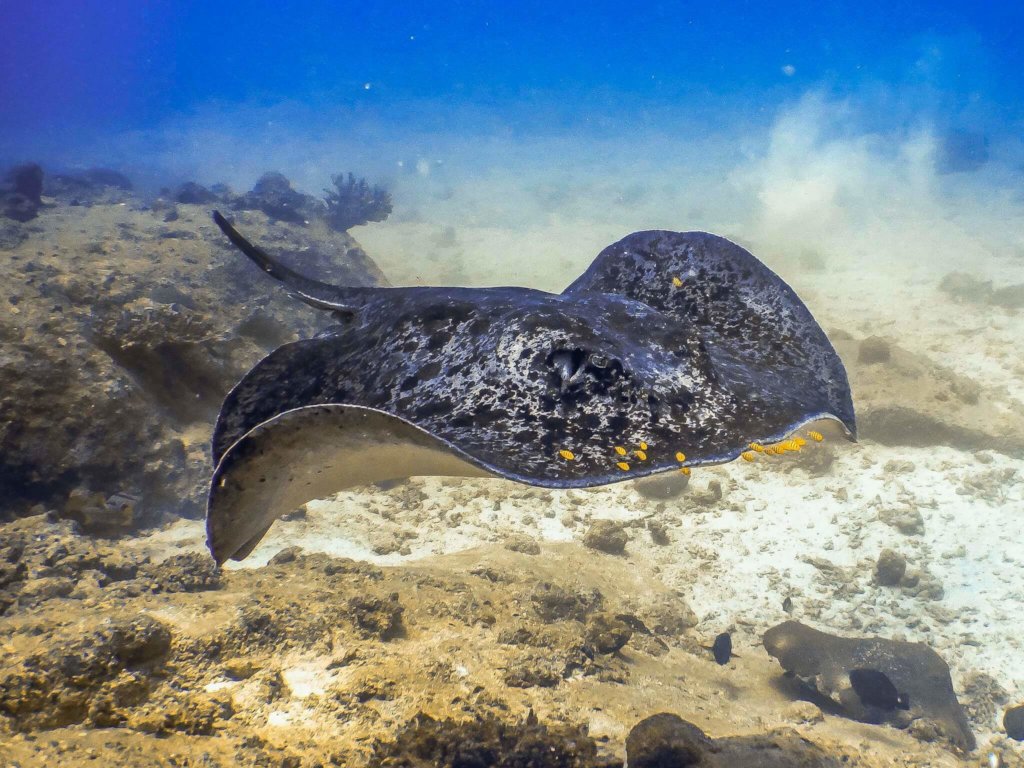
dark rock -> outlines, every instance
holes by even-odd
[[[126,191],[130,191],[134,188],[132,182],[122,173],[111,169],[101,168],[93,168],[87,170],[81,174],[81,178],[96,186],[103,187],[109,187]]]
[[[402,631],[402,615],[404,610],[399,602],[397,594],[391,594],[388,599],[366,596],[359,596],[350,598],[347,604],[348,614],[355,625],[365,636],[385,640],[391,639],[399,635]]]
[[[1021,705],[1009,708],[1004,712],[1003,725],[1008,737],[1020,741],[1024,741],[1024,705]]]
[[[564,667],[553,654],[547,654],[527,653],[511,661],[505,671],[503,678],[506,685],[515,688],[522,688],[541,687],[548,688],[557,686],[564,678]]]
[[[90,717],[103,723],[120,719],[103,700],[108,690],[122,701],[140,701],[145,698],[148,686],[127,669],[159,667],[171,648],[171,635],[166,626],[149,616],[142,615],[133,619],[113,621],[83,635],[77,628],[66,629],[49,636],[44,651],[6,659],[0,674],[0,712],[9,717],[12,725],[21,730],[58,727],[80,722]]]
[[[365,179],[356,179],[350,171],[346,178],[344,174],[332,176],[333,190],[325,190],[326,220],[329,226],[337,231],[344,232],[354,227],[368,223],[384,221],[392,211],[391,195],[379,186],[371,187]]]
[[[39,209],[42,205],[41,196],[43,188],[43,170],[38,164],[30,163],[11,168],[0,183],[0,213],[8,218],[21,222],[26,222],[36,217]]]
[[[43,182],[44,176],[42,168],[38,164],[30,163],[12,168],[7,175],[7,180],[12,186],[14,192],[23,196],[31,203],[37,206],[42,204],[41,197],[43,189]]]
[[[612,613],[599,612],[590,616],[587,622],[584,635],[586,641],[592,645],[599,653],[610,654],[619,650],[627,644],[632,636],[633,630],[629,624]]]
[[[952,272],[945,275],[940,282],[939,288],[954,300],[979,303],[990,303],[993,291],[992,281],[983,281],[970,274],[962,272]]]
[[[293,189],[289,180],[279,172],[268,172],[260,178],[249,193],[235,200],[233,204],[236,208],[260,210],[272,219],[298,224],[302,224],[321,215],[323,211],[323,203],[312,196],[306,195]]]
[[[864,339],[860,344],[858,356],[858,362],[865,364],[873,364],[886,362],[890,360],[891,354],[890,345],[885,339],[876,336],[872,336]]]
[[[512,534],[504,541],[504,546],[507,550],[524,554],[533,555],[540,555],[541,549],[537,541],[532,537],[526,534]]]
[[[698,489],[691,493],[690,497],[690,501],[695,505],[707,507],[714,507],[721,501],[724,495],[720,480],[714,479],[708,481],[706,488],[702,490]]]
[[[121,173],[109,169],[96,168],[77,173],[48,176],[44,186],[44,193],[64,203],[74,205],[113,204],[123,202],[129,198],[133,187],[131,181]]]
[[[628,765],[632,768],[682,768],[686,766],[699,765],[712,746],[712,740],[698,727],[671,713],[660,713],[642,720],[628,734],[625,747]]]
[[[795,621],[787,621],[768,630],[763,639],[766,650],[786,669],[817,690],[837,702],[850,717],[867,722],[888,722],[899,727],[907,727],[913,719],[928,718],[937,723],[948,740],[963,750],[974,749],[975,740],[953,688],[948,666],[934,651],[923,644],[894,641],[881,638],[845,638],[824,633]],[[909,713],[899,709],[888,711],[876,706],[865,705],[851,684],[850,672],[856,669],[871,669],[882,673],[909,702]]]
[[[277,552],[268,562],[269,565],[284,565],[295,561],[302,552],[302,548],[297,546],[287,547]]]
[[[205,217],[182,216],[176,228],[179,239],[161,240],[153,227],[154,215],[131,205],[117,212],[124,226],[112,230],[90,216],[57,219],[0,262],[0,280],[14,287],[2,301],[18,312],[0,312],[0,499],[0,519],[6,520],[40,503],[94,535],[115,536],[177,516],[201,517],[212,466],[206,444],[224,395],[255,362],[278,345],[317,333],[328,316],[289,305],[267,288],[262,272],[210,231]],[[272,229],[283,250],[302,254],[302,265],[347,285],[378,284],[383,277],[351,238],[334,232],[318,243],[302,228],[277,223]],[[96,187],[83,177],[67,177],[59,183],[94,202],[130,195],[119,187]],[[118,266],[124,246],[153,255],[130,269]],[[68,246],[70,233],[77,242],[80,227],[105,258]],[[245,215],[265,228],[262,213]],[[44,186],[54,187],[53,176],[45,177]],[[180,437],[192,435],[187,446]]]
[[[45,601],[70,595],[76,584],[69,578],[58,576],[47,576],[26,582],[17,598],[21,605],[34,605]]]
[[[1019,309],[1024,306],[1024,284],[1013,284],[996,289],[991,280],[985,281],[963,272],[953,272],[944,276],[938,287],[956,301],[984,304],[1002,307],[1008,309]]]
[[[845,759],[832,757],[796,732],[781,729],[768,734],[710,739],[700,728],[671,713],[660,713],[641,721],[629,733],[626,743],[627,765],[631,768],[682,768],[686,766],[702,766],[706,768],[837,768],[848,763]]]
[[[852,765],[848,755],[832,756],[820,747],[809,741],[798,732],[786,729],[773,731],[773,733],[721,738],[714,740],[715,753],[707,764],[716,768],[841,768]]]
[[[628,537],[621,523],[609,520],[598,520],[593,522],[583,537],[583,545],[610,554],[619,555],[623,554],[628,541]]]
[[[638,613],[645,623],[656,635],[679,639],[689,630],[696,626],[698,619],[695,613],[682,597],[665,594],[644,605]]]
[[[916,507],[900,507],[898,508],[886,508],[879,511],[878,519],[882,522],[895,528],[901,533],[908,536],[919,536],[925,533],[925,524],[923,516]]]
[[[206,553],[192,552],[172,556],[163,560],[156,564],[147,565],[140,569],[139,578],[149,580],[153,592],[177,593],[182,592],[191,593],[219,589],[221,582],[221,572],[217,565]]]
[[[69,494],[62,510],[58,513],[61,518],[74,520],[85,533],[108,536],[127,532],[133,529],[135,521],[135,508],[138,498],[128,494],[119,493],[106,497],[101,493],[92,492],[81,488],[76,488]]]
[[[201,205],[212,203],[218,200],[217,195],[205,187],[194,182],[189,181],[183,184],[178,187],[173,194],[173,199],[178,203],[184,204]]]
[[[903,578],[907,565],[905,557],[892,549],[883,549],[878,558],[875,570],[875,579],[878,584],[884,586],[897,586]]]
[[[252,660],[244,658],[237,658],[226,661],[222,666],[222,670],[225,676],[232,680],[240,681],[248,679],[254,675],[259,669]]]
[[[115,622],[103,633],[114,656],[125,665],[133,665],[152,661],[163,657],[169,652],[171,643],[171,634],[167,627],[152,617],[144,615],[132,620]]]
[[[429,766],[443,766],[447,768],[595,768],[609,765],[597,757],[597,743],[588,735],[586,727],[552,726],[541,725],[532,714],[523,722],[514,724],[499,721],[492,715],[470,719],[466,722],[437,721],[421,713],[400,730],[392,743],[376,743],[369,764],[399,768],[425,768]]]
[[[689,484],[690,476],[679,472],[670,472],[661,474],[635,481],[634,488],[642,497],[653,500],[665,500],[677,498],[685,491]]]
[[[583,622],[589,613],[600,608],[603,599],[600,593],[595,590],[585,593],[570,591],[556,584],[548,582],[538,582],[534,588],[530,597],[535,610],[540,618],[547,623],[572,619]]]
[[[992,296],[991,303],[997,306],[1009,309],[1019,309],[1024,307],[1024,284],[1014,284],[994,290]]]
[[[659,520],[652,519],[648,519],[646,524],[647,528],[650,533],[652,542],[660,546],[664,546],[670,543],[667,527],[665,523]]]
[[[962,683],[962,688],[960,698],[971,722],[986,725],[996,721],[996,715],[1010,700],[1009,692],[993,676],[984,672],[977,671],[968,674]]]

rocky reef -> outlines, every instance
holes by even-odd
[[[347,176],[340,174],[332,177],[333,190],[325,190],[326,220],[331,228],[340,232],[346,232],[353,227],[372,222],[384,221],[390,214],[393,208],[390,194],[378,186],[371,187],[365,179],[358,179],[350,172]]]
[[[186,551],[155,560],[136,541],[113,547],[77,533],[74,524],[51,516],[36,516],[6,524],[0,550],[0,754],[11,765],[114,766],[200,765],[321,767],[534,766],[538,768],[611,768],[623,765],[624,751],[632,768],[668,765],[737,766],[957,766],[963,763],[942,747],[894,730],[882,741],[859,729],[874,727],[831,716],[773,686],[778,670],[748,649],[726,667],[714,663],[693,631],[696,618],[684,599],[659,583],[643,564],[574,544],[547,545],[542,558],[496,545],[391,569],[284,548],[263,568],[220,572],[202,552]]]
[[[354,240],[317,220],[308,225],[267,216],[289,203],[284,177],[263,178],[247,197],[213,193],[192,185],[172,198],[143,199],[133,195],[131,182],[117,172],[101,170],[43,178],[39,166],[22,166],[9,172],[2,203],[21,211],[41,200],[43,216],[18,216],[4,228],[0,300],[0,493],[6,501],[0,513],[4,518],[47,510],[75,519],[87,529],[107,534],[155,522],[167,515],[199,516],[209,475],[208,438],[222,397],[254,362],[280,343],[316,332],[329,318],[286,300],[226,242],[209,220],[210,205],[231,206],[239,220],[303,270],[353,285],[380,284],[383,276]]]
[[[0,183],[0,215],[18,222],[26,222],[36,217],[42,204],[43,178],[43,169],[37,164],[31,163],[14,167],[7,171]]]
[[[764,645],[769,654],[778,659],[785,670],[813,687],[815,691],[835,701],[849,717],[868,722],[888,722],[904,728],[911,727],[924,732],[931,730],[939,733],[957,747],[969,751],[975,747],[975,738],[954,691],[948,666],[935,651],[920,643],[911,643],[878,638],[846,638],[819,631],[795,621],[787,621],[768,630],[764,636]]]

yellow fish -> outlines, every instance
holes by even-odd
[[[568,461],[574,460],[575,456],[570,450],[563,449],[558,452],[561,457],[562,458]]]

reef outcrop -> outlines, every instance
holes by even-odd
[[[284,303],[230,247],[211,224],[206,205],[135,197],[130,181],[117,172],[102,169],[42,178],[39,166],[23,166],[10,173],[3,200],[48,201],[44,213],[26,224],[12,222],[4,230],[5,254],[0,267],[0,427],[0,493],[6,501],[0,515],[8,517],[49,510],[75,520],[86,529],[110,535],[172,515],[200,516],[210,471],[209,437],[220,400],[241,375],[269,350],[290,339],[315,333],[330,318]],[[262,231],[302,268],[354,285],[381,284],[383,276],[354,240],[317,222],[309,226],[272,220],[259,210],[242,210],[237,216]],[[192,188],[179,198],[207,200]]]
[[[939,734],[961,749],[970,750],[975,747],[975,738],[952,685],[949,668],[937,653],[924,644],[895,641],[882,638],[845,638],[819,631],[796,621],[787,621],[768,630],[763,639],[765,649],[790,673],[839,705],[848,716],[866,722],[886,722],[902,728],[911,728],[925,736],[930,731]]]

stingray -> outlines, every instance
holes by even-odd
[[[778,442],[813,422],[855,440],[855,417],[845,368],[823,331],[790,286],[746,250],[725,238],[702,232],[641,231],[606,247],[583,274],[559,294],[523,287],[350,287],[330,285],[299,274],[247,240],[216,211],[214,220],[233,244],[299,300],[331,314],[335,323],[314,337],[280,346],[251,369],[225,398],[213,435],[214,472],[208,499],[207,543],[217,563],[248,556],[278,516],[347,488],[416,476],[497,477],[551,489],[592,487],[736,459],[754,443]]]

